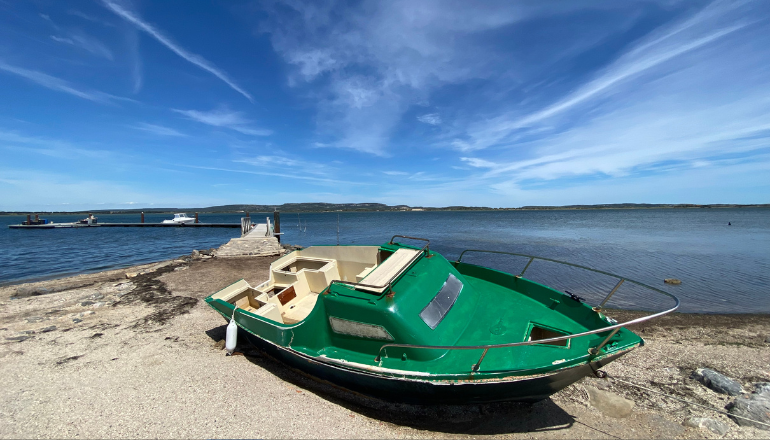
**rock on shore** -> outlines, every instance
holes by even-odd
[[[743,391],[741,384],[736,381],[725,376],[713,370],[706,368],[699,368],[693,372],[691,377],[710,389],[716,392],[733,396],[740,395]]]

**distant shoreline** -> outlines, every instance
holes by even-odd
[[[347,204],[307,203],[294,203],[279,205],[230,205],[201,208],[151,208],[122,210],[118,209],[69,211],[0,211],[0,216],[14,216],[32,214],[58,215],[117,214],[168,214],[180,212],[195,212],[203,214],[271,213],[275,211],[286,213],[345,212],[426,212],[447,211],[451,212],[470,211],[543,211],[566,210],[603,210],[664,209],[705,209],[746,208],[770,208],[770,204],[635,204],[631,203],[583,205],[545,206],[526,206],[515,208],[470,207],[460,206],[438,207],[428,207],[400,205],[393,206],[375,203]]]

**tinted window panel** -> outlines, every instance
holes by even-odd
[[[454,275],[450,273],[447,279],[438,293],[422,311],[420,314],[421,319],[432,329],[435,329],[444,318],[454,304],[464,285]]]

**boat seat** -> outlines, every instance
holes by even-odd
[[[279,308],[273,303],[269,303],[264,305],[255,311],[253,312],[256,314],[264,317],[268,319],[282,324],[285,323],[281,315]]]
[[[296,300],[296,298],[285,305],[283,314],[282,314],[284,323],[291,324],[299,322],[303,320],[308,316],[315,306],[318,297],[318,293],[310,293],[303,297]]]
[[[368,267],[367,267],[363,270],[357,275],[356,276],[356,282],[361,282],[361,280],[365,278],[376,266],[376,265]]]
[[[384,291],[387,283],[405,271],[408,265],[416,255],[423,251],[415,249],[400,248],[383,262],[367,274],[360,282],[372,286],[383,286],[381,287],[368,287],[362,286],[356,287],[364,290],[379,293]]]

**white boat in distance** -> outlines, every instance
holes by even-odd
[[[191,217],[188,217],[186,213],[175,213],[173,219],[165,220],[162,221],[163,224],[190,224],[195,222],[195,218]]]

